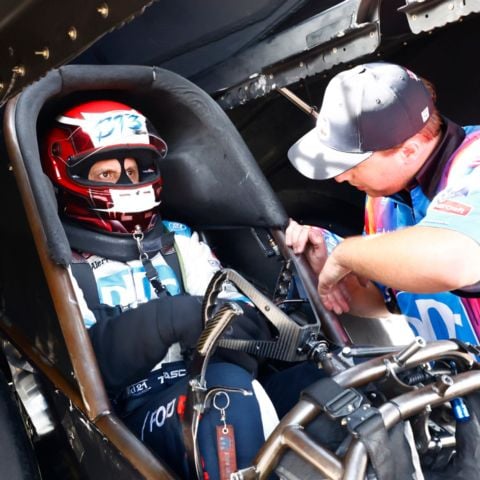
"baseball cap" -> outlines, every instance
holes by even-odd
[[[298,140],[288,151],[288,158],[296,169],[305,176],[312,179],[327,179],[338,175],[364,161],[376,151],[385,150],[395,147],[421,130],[434,110],[434,103],[431,95],[420,78],[404,67],[384,62],[362,64],[333,76],[326,89],[315,128]]]

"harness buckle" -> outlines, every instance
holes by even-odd
[[[344,390],[327,403],[324,405],[324,410],[331,418],[336,419],[350,415],[359,408],[363,401],[363,396],[357,391],[351,388]]]

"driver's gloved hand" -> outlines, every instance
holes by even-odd
[[[100,319],[90,328],[89,332],[106,388],[110,395],[116,395],[125,387],[147,376],[150,370],[163,359],[171,345],[179,342],[184,350],[194,348],[202,330],[202,298],[186,295],[166,296],[113,316]],[[252,339],[270,339],[270,333],[264,319],[250,306],[242,304],[245,314],[233,320],[224,335],[235,338]],[[218,348],[214,359],[237,364],[255,374],[258,366],[258,360],[250,354]]]
[[[252,340],[271,340],[273,336],[264,317],[255,309],[247,304],[238,302],[245,314],[239,316],[234,319],[224,332],[223,337],[230,338]],[[214,360],[219,361],[224,361],[236,364],[244,368],[254,375],[256,375],[260,359],[252,355],[246,353],[219,347],[215,350]]]
[[[171,345],[178,342],[181,344],[183,349],[190,349],[196,346],[199,337],[203,329],[202,312],[203,297],[184,295],[177,295],[170,297],[166,297],[164,302],[159,301],[155,302],[157,310],[156,314],[157,322],[158,334],[166,344]]]
[[[149,302],[114,316],[100,319],[89,329],[89,333],[106,387],[110,395],[116,395],[123,388],[147,376],[149,372],[157,363],[163,359],[172,344],[179,342],[186,347],[194,347],[202,330],[202,320],[201,316],[202,304],[202,298],[186,295],[167,296]]]

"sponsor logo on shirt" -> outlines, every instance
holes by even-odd
[[[128,387],[128,391],[129,395],[134,396],[136,396],[144,393],[150,390],[151,388],[152,387],[148,386],[146,380],[143,380],[139,382]]]
[[[467,216],[472,210],[472,206],[456,201],[446,199],[437,201],[433,207],[433,209],[447,213],[463,216]]]
[[[186,369],[181,368],[183,369],[172,370],[170,371],[166,371],[157,377],[157,381],[158,379],[162,385],[166,380],[178,378],[183,377],[187,375],[187,373]]]
[[[90,266],[93,270],[94,270],[100,267],[109,261],[107,258],[101,258],[97,260],[89,260]]]

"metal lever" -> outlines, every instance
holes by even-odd
[[[221,335],[235,317],[244,312],[236,303],[229,302],[224,304],[212,318],[206,320],[204,329],[198,341],[194,357],[191,366],[191,378],[187,395],[185,413],[182,425],[187,456],[191,471],[196,473],[198,480],[203,479],[203,472],[201,464],[201,458],[197,440],[198,426],[200,418],[210,397],[219,391],[228,391],[241,393],[246,396],[253,393],[246,390],[227,387],[213,387],[207,391],[205,376],[210,357]]]
[[[310,338],[318,333],[320,329],[320,324],[308,324],[301,326],[296,323],[276,305],[239,274],[232,269],[225,269],[216,273],[211,282],[204,298],[204,321],[207,322],[208,318],[215,306],[215,302],[225,282],[229,282],[250,300],[258,310],[275,328],[278,332],[277,338],[270,340],[249,340],[229,338],[222,338],[219,342],[220,346],[268,358],[273,358],[284,361],[299,361],[307,359],[307,355],[299,349]]]

